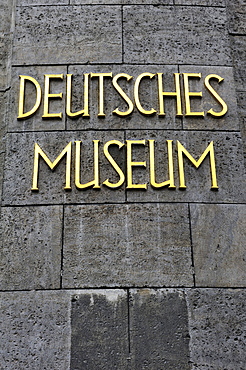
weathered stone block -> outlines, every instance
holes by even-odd
[[[238,115],[237,110],[237,103],[233,71],[233,68],[229,67],[219,67],[213,66],[209,67],[201,66],[180,66],[180,73],[201,73],[201,79],[197,78],[189,78],[189,82],[190,92],[202,92],[202,97],[190,97],[191,112],[204,112],[205,116],[184,117],[184,128],[196,130],[230,130],[234,131],[239,129]],[[210,84],[223,100],[227,104],[228,110],[224,116],[220,117],[213,116],[206,113],[212,108],[214,112],[218,113],[222,111],[222,107],[208,90],[205,86],[204,81],[205,77],[211,74],[215,74],[225,79],[219,83],[217,79],[211,79]]]
[[[175,5],[189,5],[206,6],[218,6],[222,7],[226,5],[226,0],[175,0]]]
[[[178,129],[182,129],[182,118],[176,118],[176,100],[172,98],[165,99],[165,108],[166,116],[162,117],[158,116],[159,111],[158,88],[157,76],[151,78],[143,78],[140,84],[139,93],[140,101],[145,110],[155,109],[157,114],[147,116],[140,113],[135,104],[134,110],[130,115],[124,116],[119,116],[112,113],[116,108],[123,112],[127,110],[128,106],[113,86],[111,78],[104,78],[104,106],[105,118],[98,117],[98,78],[94,78],[90,79],[89,103],[90,111],[90,118],[83,117],[75,118],[68,118],[67,128],[71,130],[90,129],[120,129],[124,128],[138,129],[143,128]],[[125,73],[134,77],[128,83],[125,78],[119,79],[118,83],[130,98],[134,103],[134,96],[133,92],[136,79],[141,73],[148,72],[153,74],[158,73],[163,73],[163,84],[165,87],[165,91],[175,91],[174,77],[173,74],[178,72],[178,66],[158,65],[141,66],[127,65],[120,65],[84,66],[70,66],[68,71],[73,75],[73,112],[83,109],[83,94],[84,88],[83,73],[89,73],[112,72],[114,77],[119,73]]]
[[[125,5],[135,4],[137,2],[134,0],[70,0],[71,2],[71,4],[84,4],[82,3],[89,4],[94,4],[111,5],[116,4],[116,5],[120,4]],[[146,4],[146,5],[155,4],[169,4],[173,5],[173,0],[141,0],[141,5]]]
[[[3,207],[1,213],[1,229],[0,270],[0,290],[52,289],[61,287],[60,286],[62,231],[62,208],[59,206],[51,206],[47,207]]]
[[[246,4],[245,0],[234,0],[233,2],[229,1],[228,0],[227,5],[229,20],[229,32],[233,34],[235,33],[238,34],[242,34],[246,35]]]
[[[240,126],[242,137],[243,144],[244,146],[244,152],[246,157],[246,91],[244,92],[237,92],[238,110],[240,122]]]
[[[72,299],[71,320],[72,333],[71,336],[71,356],[70,369],[127,369],[128,345],[128,313],[127,294],[124,290],[95,290],[79,292],[73,295]]]
[[[52,369],[56,370],[65,369],[69,369],[70,333],[69,307],[70,305],[69,294],[66,292],[45,291],[47,292],[0,292],[0,298],[1,315],[0,319],[1,343],[1,369]]]
[[[25,6],[42,5],[68,5],[70,0],[16,0],[17,6]]]
[[[136,205],[69,206],[65,207],[64,259],[63,284],[65,288],[112,286],[191,286],[193,282],[191,263],[191,257],[188,212],[187,205],[149,204]]]
[[[12,39],[12,12],[14,7],[12,2],[14,1],[10,0],[5,2],[1,2],[0,7],[0,91],[4,91],[9,85],[9,68],[11,55]]]
[[[191,338],[190,342],[190,346],[192,369],[206,370],[211,369],[215,370],[222,369],[235,370],[233,369],[244,370],[245,366],[245,324],[246,320],[245,307],[246,291],[239,289],[235,290],[229,289],[191,289],[187,291],[190,334]]]
[[[124,6],[124,45],[125,53],[124,60],[130,63],[136,63],[140,60],[145,63],[159,63],[162,61],[166,64],[182,64],[215,65],[231,65],[230,46],[226,28],[226,10],[222,8],[179,6],[174,7],[168,6]]]
[[[122,61],[121,18],[121,11],[120,6],[105,7],[97,6],[46,6],[30,7],[17,7],[16,16],[16,26],[13,47],[13,59],[15,64],[60,64],[83,63],[118,63]]]
[[[124,187],[115,190],[102,185],[102,182],[109,178],[112,183],[116,183],[120,180],[118,175],[106,158],[103,153],[103,145],[110,140],[118,140],[124,143],[124,133],[115,131],[99,132],[56,132],[9,134],[7,140],[7,152],[6,159],[3,203],[6,205],[11,205],[72,203],[89,203],[122,202],[125,200]],[[36,142],[53,162],[71,140],[72,142],[71,186],[72,190],[64,190],[66,174],[66,158],[64,157],[53,172],[53,173],[41,157],[39,163],[39,172],[38,185],[39,191],[31,191],[32,183],[34,155],[34,143]],[[81,175],[80,182],[84,184],[94,179],[94,155],[93,140],[100,140],[99,151],[99,167],[100,189],[94,189],[91,187],[84,189],[77,189],[74,184],[74,177],[75,173],[74,169],[75,141],[82,141],[81,148]],[[124,169],[124,148],[119,150],[118,145],[110,149],[111,154],[120,167]]]
[[[231,43],[233,52],[235,76],[236,88],[239,91],[246,91],[246,36],[231,36]]]
[[[2,196],[2,191],[3,173],[4,162],[5,150],[5,143],[4,136],[6,131],[5,122],[6,101],[7,95],[3,93],[0,93],[0,141],[1,145],[0,150],[0,205],[2,200],[1,194]]]
[[[16,67],[12,68],[12,79],[8,109],[8,131],[34,131],[65,130],[65,104],[66,82],[66,78],[67,68],[63,66],[32,66],[28,67]],[[21,75],[33,77],[40,85],[42,93],[42,100],[39,108],[33,115],[23,119],[17,119],[18,115],[20,80],[19,75]],[[50,94],[58,94],[62,92],[63,98],[59,98],[49,99],[49,113],[62,113],[62,118],[48,118],[42,119],[42,115],[44,114],[44,74],[64,74],[64,80],[60,79],[61,78],[50,79]],[[27,80],[25,81],[25,106],[24,113],[30,111],[33,107],[36,101],[36,89],[33,83]]]
[[[130,290],[130,331],[131,345],[132,369],[149,369],[147,370],[166,369],[171,370],[178,369],[182,369],[186,370],[191,369],[189,362],[189,347],[188,314],[184,294],[181,290],[161,289],[156,290],[150,289],[143,289],[133,290]]]
[[[131,202],[163,201],[166,202],[197,202],[216,203],[220,202],[235,203],[241,203],[245,201],[245,188],[244,165],[241,136],[238,132],[232,133],[227,132],[177,131],[131,131],[127,131],[126,138],[129,140],[141,139],[146,139],[146,146],[140,145],[134,147],[133,154],[133,161],[146,161],[146,168],[142,167],[137,167],[133,169],[133,184],[149,184],[149,158],[148,139],[155,140],[155,162],[156,182],[160,183],[169,179],[168,170],[168,161],[166,140],[173,140],[174,183],[177,189],[171,189],[166,186],[161,188],[154,188],[149,185],[147,190],[137,189],[131,189],[127,190],[127,200]],[[217,179],[219,190],[211,189],[210,159],[208,155],[198,169],[184,156],[184,168],[186,189],[180,189],[179,174],[179,169],[177,155],[177,139],[197,161],[212,140],[214,143],[214,147]]]
[[[246,207],[243,205],[191,205],[191,221],[195,272],[196,282],[197,286],[214,287],[240,287],[245,286],[246,274],[246,261],[245,249],[246,227]]]

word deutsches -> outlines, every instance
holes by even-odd
[[[139,75],[135,79],[130,75],[126,73],[120,73],[114,76],[112,72],[106,73],[84,73],[83,76],[83,105],[79,111],[73,111],[72,106],[72,85],[73,74],[68,74],[65,76],[62,74],[44,74],[44,90],[42,91],[40,84],[36,79],[30,76],[20,75],[19,103],[18,112],[18,119],[25,119],[35,114],[40,106],[43,98],[43,119],[62,119],[62,111],[50,113],[50,101],[54,99],[61,99],[61,107],[65,104],[65,111],[67,116],[75,118],[81,116],[86,118],[90,117],[90,108],[91,104],[95,105],[97,102],[90,101],[89,92],[90,79],[98,79],[98,117],[105,117],[105,101],[107,94],[105,87],[105,79],[110,79],[113,87],[123,100],[126,106],[126,110],[121,110],[116,106],[112,113],[121,117],[129,116],[135,108],[142,114],[146,116],[156,115],[165,117],[165,98],[172,98],[176,100],[176,117],[203,116],[206,114],[216,117],[221,117],[225,115],[228,109],[227,105],[218,93],[213,86],[219,84],[223,81],[222,77],[216,74],[209,74],[203,80],[201,73],[173,73],[174,81],[174,91],[166,91],[164,88],[164,78],[163,73],[152,73],[146,72]],[[192,98],[203,98],[202,91],[190,92],[190,83],[192,79],[198,79],[203,81],[205,87],[217,103],[218,108],[215,111],[212,107],[207,111],[193,111],[191,103]],[[143,79],[150,79],[152,83],[157,83],[157,102],[155,107],[146,110],[140,96],[141,86]],[[32,108],[25,112],[25,93],[27,82],[34,85],[35,91]],[[66,79],[66,93],[65,100],[62,92],[56,93],[51,93],[51,81],[63,80]],[[120,80],[126,80],[133,88],[133,97],[129,97],[120,85]],[[211,81],[215,81],[212,87]]]
[[[73,145],[71,140],[56,158],[52,162],[37,142],[35,143],[34,150],[34,159],[32,189],[34,191],[39,191],[38,183],[39,165],[41,157],[51,170],[54,170],[64,156],[66,159],[66,166],[65,185],[64,189],[71,190],[71,172],[74,167],[74,172],[75,185],[77,189],[86,189],[91,187],[95,189],[100,189],[101,184],[109,188],[115,189],[121,187],[126,181],[126,189],[147,189],[147,183],[135,183],[133,180],[133,168],[140,167],[146,168],[146,160],[140,161],[134,161],[132,157],[132,152],[133,146],[144,146],[148,147],[149,155],[149,171],[150,185],[154,188],[162,188],[166,186],[170,189],[175,189],[174,176],[173,140],[166,140],[167,149],[168,179],[162,182],[156,182],[155,157],[155,140],[128,140],[124,143],[117,140],[111,140],[105,143],[103,147],[103,151],[104,155],[117,174],[118,181],[113,183],[108,178],[101,182],[99,168],[100,164],[99,155],[99,140],[93,140],[94,158],[89,160],[94,163],[93,175],[91,181],[84,183],[81,178],[81,141],[75,141]],[[178,166],[179,176],[179,188],[186,188],[183,157],[186,156],[197,169],[208,155],[210,161],[211,183],[211,189],[218,189],[213,141],[211,141],[198,160],[195,160],[193,157],[181,143],[177,141]],[[119,150],[126,145],[126,175],[112,156],[109,151],[110,146],[116,146]],[[75,145],[74,165],[72,168],[72,149]]]

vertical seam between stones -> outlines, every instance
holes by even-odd
[[[65,217],[64,212],[65,214],[64,209],[64,205],[62,205],[62,224],[61,241],[61,257],[60,274],[60,289],[64,288],[63,287],[62,285],[63,283],[62,278],[63,280],[63,254],[64,238],[64,223]]]
[[[196,287],[195,271],[194,260],[193,242],[192,237],[192,231],[191,220],[190,203],[188,203],[188,209],[189,225],[190,237],[191,253],[191,259],[193,271],[193,279],[194,287]]]
[[[129,287],[127,290],[127,297],[128,319],[128,345],[129,357],[131,354],[131,341],[130,324],[130,296]]]
[[[123,20],[123,4],[121,7],[121,22],[122,28],[121,32],[122,42],[121,40],[122,44],[122,63],[124,63],[124,35]]]

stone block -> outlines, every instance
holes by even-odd
[[[145,110],[155,109],[157,114],[145,116],[138,111],[135,104],[134,110],[130,115],[124,116],[119,116],[112,113],[116,108],[123,112],[127,110],[128,106],[121,97],[113,86],[111,78],[105,78],[104,83],[105,118],[98,117],[98,78],[94,78],[90,79],[89,103],[90,111],[90,118],[83,117],[75,118],[68,118],[67,126],[69,130],[92,129],[120,129],[124,128],[138,129],[142,128],[173,129],[182,129],[182,118],[176,118],[176,100],[172,98],[165,99],[165,107],[166,117],[158,116],[159,110],[157,75],[151,79],[147,78],[142,79],[139,90],[140,101]],[[72,101],[73,107],[73,112],[83,109],[83,94],[84,88],[83,73],[92,73],[112,72],[114,77],[120,73],[125,73],[134,77],[129,82],[124,78],[118,80],[119,84],[134,103],[134,96],[133,92],[135,82],[138,76],[144,72],[155,73],[163,73],[163,85],[165,85],[165,91],[175,91],[174,77],[173,73],[178,73],[178,66],[158,65],[141,66],[127,65],[84,66],[69,66],[68,72],[73,74],[73,97]]]
[[[227,2],[227,6],[229,21],[229,32],[232,34],[242,34],[246,35],[246,1],[244,0],[234,0],[233,2],[229,1]]]
[[[140,145],[133,147],[133,161],[146,161],[146,168],[142,167],[137,167],[133,169],[133,184],[147,184],[148,190],[136,189],[127,189],[127,200],[131,202],[193,202],[216,203],[226,202],[227,203],[241,203],[245,201],[245,189],[244,164],[241,137],[239,133],[204,131],[146,131],[143,130],[139,131],[127,131],[126,136],[127,140],[141,140],[146,139],[146,146]],[[184,169],[186,189],[179,188],[180,184],[179,179],[179,169],[177,155],[177,140],[182,144],[195,160],[199,159],[212,140],[214,143],[215,161],[218,186],[218,190],[211,188],[210,160],[208,155],[198,169],[184,155]],[[149,185],[149,155],[148,140],[150,139],[155,140],[155,162],[156,182],[160,183],[169,179],[168,170],[168,161],[166,140],[173,140],[174,183],[177,189],[171,189],[167,186],[160,188],[154,188]]]
[[[173,0],[175,1],[175,5],[182,5],[207,6],[214,6],[225,7],[226,3],[226,0]]]
[[[62,210],[61,206],[50,206],[46,207],[3,207],[1,213],[1,223],[0,276],[0,290],[54,289],[60,287],[62,231]]]
[[[27,67],[12,67],[12,77],[9,103],[8,108],[8,132],[29,131],[36,131],[65,130],[65,105],[66,83],[66,78],[67,68],[63,66],[31,66]],[[40,85],[42,93],[42,98],[40,106],[34,114],[24,119],[17,119],[18,115],[20,80],[19,75],[21,75],[33,77]],[[48,118],[42,119],[44,102],[44,74],[64,74],[64,80],[58,78],[50,79],[50,93],[54,94],[58,94],[62,92],[63,96],[61,100],[60,98],[49,99],[49,113],[62,113],[62,118]],[[25,99],[24,97],[25,104],[24,113],[25,113],[31,110],[35,104],[36,100],[36,89],[34,85],[31,81],[26,80],[25,85]]]
[[[218,67],[214,66],[210,67],[200,66],[180,66],[180,73],[201,73],[201,78],[189,78],[189,84],[190,92],[202,92],[202,97],[190,97],[191,112],[205,112],[205,117],[200,116],[186,117],[183,118],[185,129],[200,130],[215,130],[234,131],[239,129],[238,115],[237,110],[237,103],[233,71],[233,68],[229,67]],[[227,105],[228,109],[227,113],[222,117],[216,117],[206,113],[212,108],[214,112],[221,112],[222,107],[208,90],[205,86],[204,81],[205,77],[211,74],[215,74],[225,79],[221,82],[219,84],[217,79],[211,79],[210,84]]]
[[[0,91],[3,91],[9,87],[9,68],[11,55],[12,39],[12,12],[14,8],[13,4],[13,0],[9,0],[11,1],[1,2],[0,7]]]
[[[125,6],[123,10],[124,14],[123,22],[124,36],[124,49],[125,51],[124,60],[130,63],[136,63],[140,62],[148,64],[154,63],[177,64],[218,65],[231,65],[231,56],[230,45],[226,27],[226,11],[224,8],[189,6]]]
[[[19,6],[29,6],[46,5],[50,5],[48,6],[55,5],[68,5],[70,0],[34,0],[16,0],[16,5]]]
[[[246,91],[242,91],[244,92],[237,92],[238,110],[239,114],[240,126],[244,148],[245,157],[246,159]]]
[[[124,185],[116,190],[102,185],[102,182],[109,178],[112,183],[116,183],[120,180],[118,175],[106,158],[103,153],[103,145],[110,140],[118,140],[124,143],[124,133],[119,131],[95,132],[90,131],[78,132],[66,132],[18,133],[8,134],[6,148],[7,146],[4,187],[3,194],[3,204],[8,205],[47,204],[80,203],[99,203],[112,202],[119,203],[125,201]],[[39,174],[38,185],[39,191],[31,191],[32,183],[34,156],[34,143],[37,143],[50,159],[53,162],[57,157],[69,143],[72,140],[71,191],[64,190],[66,174],[66,158],[64,157],[53,172],[53,173],[41,157],[39,164]],[[74,169],[75,141],[82,141],[81,148],[81,177],[80,182],[84,184],[94,179],[94,157],[93,140],[100,140],[99,151],[99,165],[100,189],[93,189],[92,187],[84,189],[76,189],[74,182]],[[124,172],[124,146],[121,150],[117,146],[113,146],[110,150],[112,156]]]
[[[171,289],[130,289],[130,308],[129,312],[130,318],[130,333],[131,343],[132,369],[146,369],[150,370],[163,369],[173,370],[176,369],[182,369],[186,370],[191,369],[189,362],[189,344],[188,315],[185,297],[181,290]]]
[[[128,312],[127,295],[126,291],[113,289],[115,290],[100,290],[82,291],[73,295],[72,299],[71,320],[71,356],[70,369],[127,369],[128,345]]]
[[[222,369],[232,370],[236,369],[241,370],[245,370],[245,324],[246,320],[245,307],[246,291],[242,289],[191,289],[187,291],[187,298],[189,315],[190,341],[190,353],[192,369],[206,370],[211,369],[215,370]]]
[[[246,36],[231,36],[231,42],[233,54],[234,62],[234,69],[235,75],[236,89],[239,91],[246,91]]]
[[[64,369],[69,369],[70,349],[70,329],[69,310],[70,304],[69,293],[58,291],[50,291],[40,292],[0,292],[0,299],[1,314],[0,321],[1,343],[0,355],[1,353],[1,369],[14,369],[18,370],[23,369],[42,369],[46,370],[51,369],[57,370]]]
[[[191,260],[188,212],[187,205],[179,204],[175,205],[161,204],[133,204],[131,205],[99,205],[74,206],[70,205],[65,208],[64,253],[63,286],[67,288],[129,286],[191,286],[193,282]]]
[[[5,150],[5,142],[4,137],[6,129],[5,124],[5,120],[6,102],[6,98],[7,98],[6,94],[2,93],[0,93],[0,140],[1,144],[0,153],[0,205],[2,200],[1,194],[2,196],[2,192],[3,172],[4,162]]]
[[[13,45],[13,63],[19,65],[46,64],[98,63],[118,63],[122,62],[122,47],[121,14],[120,6],[103,7],[99,6],[41,6],[17,7],[16,16],[16,24],[15,35]]]
[[[191,222],[195,272],[196,282],[197,286],[214,287],[241,287],[245,286],[246,274],[246,260],[245,249],[246,227],[246,207],[243,205],[207,205],[191,205]]]
[[[70,0],[71,2],[71,4],[93,4],[112,5],[119,5],[117,4],[125,5],[129,5],[133,4],[133,5],[137,2],[134,0]],[[141,5],[145,4],[148,5],[154,4],[158,5],[160,4],[164,5],[166,4],[173,5],[173,0],[141,0]]]

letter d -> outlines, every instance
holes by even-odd
[[[39,108],[41,101],[41,88],[38,82],[33,78],[29,76],[20,75],[20,87],[19,100],[18,119],[22,119],[30,116],[35,113],[38,108]],[[25,86],[25,80],[29,80],[30,81],[35,85],[36,89],[36,100],[35,104],[32,109],[25,113],[24,112],[24,106]]]

